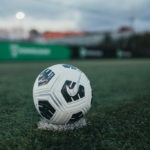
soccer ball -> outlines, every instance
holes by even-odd
[[[60,125],[62,124],[73,123],[79,120],[87,113],[91,106],[92,100],[92,91],[91,87],[90,82],[84,73],[77,68],[73,66],[64,64],[59,64],[50,67],[41,72],[37,78],[34,84],[33,91],[33,97],[35,106],[39,114],[44,118],[50,121],[50,123]]]

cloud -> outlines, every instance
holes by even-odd
[[[29,30],[31,28],[36,28],[42,31],[47,30],[57,30],[61,31],[70,30],[77,30],[94,31],[115,30],[119,27],[124,25],[125,26],[130,26],[131,23],[130,18],[134,16],[135,20],[136,29],[141,31],[142,30],[148,30],[148,23],[150,23],[150,10],[149,8],[150,4],[149,0],[114,0],[110,1],[106,0],[63,0],[25,0],[27,1],[14,0],[10,1],[6,0],[4,1],[0,0],[1,3],[0,8],[0,28],[4,27],[11,28],[16,26],[17,28],[18,24],[15,18],[15,14],[19,11],[25,12],[26,16],[24,20],[24,28]]]

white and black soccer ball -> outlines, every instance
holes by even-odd
[[[50,67],[46,69],[41,73],[39,75],[36,80],[34,84],[33,91],[33,97],[35,106],[40,115],[44,118],[48,120],[53,124],[57,124],[57,125],[69,123],[73,123],[79,120],[80,119],[87,113],[91,106],[92,100],[92,91],[91,87],[90,82],[84,73],[77,68],[73,66],[64,64],[59,64]]]

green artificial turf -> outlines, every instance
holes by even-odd
[[[22,149],[38,149],[62,149],[60,150],[73,149],[77,150],[80,149],[92,150],[99,149],[150,149],[150,60],[146,59],[131,59],[129,60],[88,60],[41,62],[0,62],[0,150],[13,149],[13,150]],[[41,130],[37,129],[37,123],[40,117],[37,112],[33,103],[32,92],[33,85],[36,78],[41,71],[50,66],[55,64],[59,64],[61,63],[70,64],[75,66],[82,70],[87,76],[90,79],[94,95],[92,107],[86,116],[85,116],[90,124],[84,128],[72,131],[57,132]]]

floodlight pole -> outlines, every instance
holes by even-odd
[[[24,35],[23,24],[23,20],[25,16],[26,15],[22,12],[18,12],[16,15],[16,19],[20,20],[19,21],[19,25],[20,23],[19,28],[19,36],[23,38],[24,40]]]
[[[136,12],[135,7],[135,1],[133,0],[132,6],[131,9],[131,13],[130,24],[131,28],[134,30],[134,33],[136,29],[135,24],[136,18],[136,14],[135,10]]]

